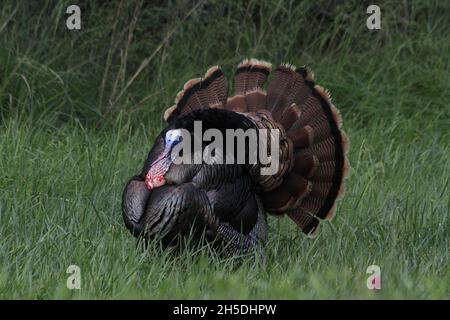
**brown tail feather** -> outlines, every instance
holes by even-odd
[[[319,161],[316,155],[298,153],[294,155],[294,164],[292,170],[294,172],[296,172],[302,175],[308,179],[312,177],[319,166]]]
[[[227,93],[228,89],[228,85],[227,80],[218,66],[214,66],[207,71],[204,78],[205,80],[210,79],[214,79],[210,83],[210,85],[206,87],[206,97],[209,107],[224,108],[227,100],[228,95]]]
[[[269,84],[268,91],[267,108],[272,114],[275,120],[279,120],[285,108],[289,107],[293,101],[293,90],[295,79],[297,76],[293,67],[293,66],[287,64],[285,65],[281,65],[273,72],[271,80]]]
[[[312,179],[315,181],[332,181],[334,175],[336,170],[336,164],[334,160],[330,160],[332,161],[324,161],[320,163],[319,163]]]
[[[322,112],[322,108],[320,102],[318,98],[310,94],[300,105],[301,111],[302,111],[302,115],[297,124],[296,122],[296,127],[302,127],[308,124],[317,123],[324,123],[328,124],[326,116],[324,112]]]
[[[255,112],[259,110],[261,110],[265,108],[266,98],[266,94],[262,89],[258,88],[252,90],[247,92],[245,95],[246,104],[249,112]]]
[[[252,91],[256,89],[261,89],[269,74],[271,70],[271,64],[264,61],[253,59],[247,60],[241,62],[238,66],[235,77],[235,95],[241,95],[247,93],[248,91]]]
[[[206,73],[203,79],[198,78],[189,80],[184,86],[183,90],[178,93],[176,98],[175,105],[166,110],[164,115],[164,119],[169,122],[177,116],[190,112],[197,109],[211,108],[224,108],[227,100],[227,81],[223,73],[218,66],[216,66],[209,69]]]
[[[295,148],[306,148],[310,147],[313,143],[314,139],[314,132],[312,127],[308,125],[306,125],[306,126],[292,130],[287,133],[288,136],[291,140],[292,141]]]
[[[239,64],[235,75],[234,82],[235,95],[229,98],[226,104],[226,109],[238,112],[246,113],[249,112],[254,112],[265,108],[266,104],[266,94],[263,89],[263,86],[271,70],[271,64],[267,63],[267,62],[254,59],[246,59]]]
[[[317,229],[318,219],[330,219],[334,213],[336,200],[344,189],[344,179],[348,170],[348,162],[346,155],[348,148],[348,139],[341,129],[342,119],[338,110],[332,105],[330,93],[321,87],[315,85],[313,72],[306,68],[295,68],[289,65],[281,65],[274,72],[270,82],[267,97],[267,108],[271,113],[274,119],[286,126],[284,128],[295,149],[292,171],[304,178],[311,186],[309,192],[296,193],[286,187],[284,191],[290,191],[289,195],[300,197],[296,202],[291,199],[280,206],[272,205],[268,212],[279,213],[281,209],[287,211],[288,216],[292,218],[304,232],[309,233]],[[295,121],[285,116],[292,113],[292,103],[298,108]],[[287,172],[280,187],[284,186],[286,181],[290,181],[292,186],[292,172]],[[270,199],[272,195],[267,193],[265,202],[277,202]],[[278,187],[277,193],[281,192]],[[274,193],[273,197],[279,196]]]
[[[226,109],[237,112],[247,112],[248,110],[245,95],[236,95],[228,99],[226,106]]]
[[[296,122],[300,119],[301,113],[299,107],[294,103],[292,103],[289,107],[284,110],[279,120],[279,121],[283,126],[286,131],[289,131],[295,122]]]
[[[314,216],[302,209],[295,209],[295,210],[287,213],[288,216],[301,228],[303,232],[311,236],[314,236],[319,225],[319,220]]]

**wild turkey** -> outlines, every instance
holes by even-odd
[[[131,178],[125,188],[122,201],[123,218],[126,226],[136,236],[141,236],[148,240],[158,238],[165,244],[177,243],[176,239],[189,235],[195,238],[226,245],[230,253],[244,253],[255,247],[261,247],[267,239],[266,213],[277,215],[287,214],[306,235],[315,236],[321,219],[331,219],[334,215],[337,199],[344,193],[344,180],[349,167],[347,158],[348,140],[341,128],[341,116],[332,103],[329,92],[314,83],[314,74],[306,67],[298,68],[288,64],[281,64],[271,74],[271,64],[253,59],[242,61],[238,66],[234,81],[235,95],[228,99],[226,78],[218,66],[210,68],[202,79],[191,79],[178,94],[174,105],[166,110],[164,118],[169,124],[159,135],[145,162],[141,173]],[[260,174],[262,163],[228,164],[174,164],[169,154],[180,138],[176,133],[178,129],[186,129],[192,133],[195,121],[202,121],[202,132],[213,127],[223,133],[227,129],[280,129],[279,148],[270,152],[278,152],[280,164],[276,173],[268,176]],[[271,79],[266,93],[262,88],[270,73]]]

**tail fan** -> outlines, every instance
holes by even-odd
[[[188,81],[178,95],[174,106],[166,110],[165,119],[169,122],[178,116],[197,109],[212,108],[224,108],[236,112],[245,113],[254,120],[260,121],[263,128],[277,128],[281,129],[280,160],[280,169],[275,176],[259,180],[263,190],[261,196],[265,209],[272,214],[287,214],[307,235],[315,235],[321,219],[332,219],[336,206],[336,201],[344,194],[344,181],[349,169],[347,155],[349,146],[347,136],[341,128],[342,120],[339,112],[332,103],[330,92],[315,84],[314,75],[307,67],[297,68],[289,64],[281,64],[272,73],[272,65],[266,62],[254,59],[242,61],[238,66],[234,81],[235,96],[227,97],[227,81],[221,70],[216,66],[208,70],[203,79],[195,79]],[[270,75],[267,94],[263,86]]]

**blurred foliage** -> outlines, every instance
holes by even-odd
[[[353,113],[364,122],[389,112],[395,103],[395,96],[406,92],[423,97],[429,96],[436,100],[432,107],[442,110],[444,99],[435,96],[448,90],[449,14],[449,3],[445,1],[378,1],[382,14],[382,29],[377,31],[366,29],[368,1],[195,1],[64,1],[48,0],[20,1],[4,0],[0,13],[0,110],[2,118],[22,113],[33,119],[49,113],[60,123],[75,117],[86,123],[108,126],[121,111],[132,117],[135,123],[145,120],[160,119],[162,110],[171,105],[176,94],[189,78],[201,75],[211,65],[220,64],[232,79],[233,69],[240,60],[247,57],[265,59],[274,63],[289,62],[299,65],[308,64],[314,69],[320,83],[330,88],[344,113]],[[82,8],[82,30],[71,30],[66,29],[66,9],[69,4],[77,4]],[[395,108],[407,115],[416,109],[415,102],[403,101],[401,108]],[[427,68],[442,69],[442,79],[427,78]]]

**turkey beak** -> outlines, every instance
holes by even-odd
[[[171,164],[170,154],[171,152],[171,146],[166,146],[164,150],[160,156],[152,163],[148,172],[145,178],[145,184],[150,191],[154,189],[164,185],[166,181],[164,176],[168,170]]]

